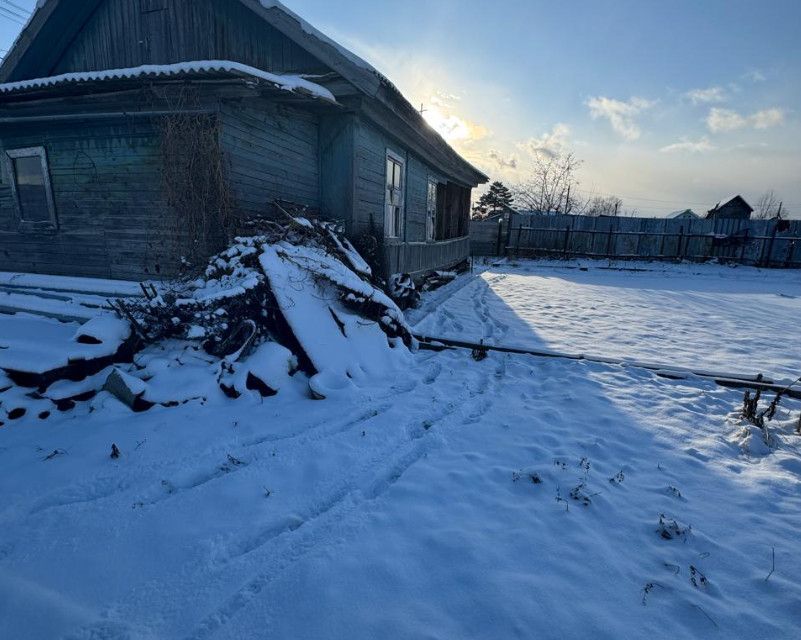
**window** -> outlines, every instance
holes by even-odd
[[[429,177],[427,195],[426,231],[426,241],[435,241],[438,205],[438,183]]]
[[[56,216],[48,170],[46,153],[44,147],[37,147],[5,151],[9,160],[11,185],[19,216],[22,226],[31,229],[47,229],[56,227]]]
[[[387,151],[385,210],[385,236],[389,238],[398,238],[402,236],[404,201],[404,161],[399,157]]]

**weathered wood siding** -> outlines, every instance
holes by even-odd
[[[54,232],[18,232],[16,208],[11,195],[7,157],[2,152],[3,181],[0,185],[0,270],[117,278],[155,277],[172,270],[169,229],[175,229],[175,221],[163,198],[159,133],[154,124],[140,119],[135,121],[71,124],[27,125],[23,130],[0,130],[0,145],[3,150],[43,145],[47,152],[59,229]]]
[[[446,177],[411,153],[406,148],[361,119],[355,128],[354,205],[355,233],[372,233],[382,239],[384,235],[385,190],[386,178],[386,155],[388,150],[404,159],[406,168],[404,226],[402,238],[384,238],[385,275],[402,272],[415,274],[453,265],[469,257],[469,239],[462,238],[455,241],[426,242],[427,188],[429,178],[445,184]]]
[[[355,235],[354,204],[354,141],[355,119],[352,115],[321,116],[319,139],[319,144],[321,179],[321,212],[327,218],[344,222],[347,232]]]
[[[107,0],[98,7],[52,69],[51,74],[79,71],[131,67],[147,64],[163,64],[183,61],[220,59],[236,61],[274,72],[324,73],[329,70],[312,56],[238,2],[226,0]]]
[[[247,214],[265,214],[273,200],[284,200],[303,205],[319,208],[321,201],[319,143],[319,118],[314,114],[285,105],[278,105],[265,100],[249,101],[245,104],[224,102],[221,108],[221,146],[228,159],[229,178],[238,209]]]
[[[358,233],[371,233],[380,238],[384,235],[385,190],[386,186],[386,153],[388,148],[405,160],[407,155],[403,148],[360,120],[355,128],[354,151],[354,231]]]
[[[407,273],[416,277],[435,270],[444,270],[455,266],[467,260],[470,254],[470,237],[466,237],[432,243],[428,242],[412,242],[384,245],[384,255],[386,274]]]

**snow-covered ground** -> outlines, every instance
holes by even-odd
[[[627,263],[621,270],[604,268],[606,263],[594,261],[563,263],[523,261],[489,268],[450,297],[446,304],[426,308],[428,315],[417,313],[415,330],[425,335],[587,355],[635,360],[710,371],[753,375],[762,373],[782,379],[794,379],[801,375],[801,273],[795,270],[762,270],[753,268],[710,265],[661,265],[653,263]]]
[[[743,394],[708,382],[668,380],[634,367],[493,353],[478,363],[465,351],[417,352],[408,366],[384,379],[373,376],[327,400],[313,401],[299,373],[272,399],[247,393],[235,401],[220,395],[135,415],[105,392],[70,411],[39,422],[33,415],[0,428],[0,639],[388,638],[698,638],[797,638],[801,623],[801,448],[793,430],[801,409],[799,401],[784,401],[771,425],[773,448],[737,417]],[[608,278],[649,283],[637,309],[617,314],[641,331],[638,357],[654,360],[690,353],[681,339],[666,353],[663,332],[647,336],[635,315],[656,306],[657,293],[695,288],[686,296],[709,310],[717,296],[754,314],[769,303],[774,321],[795,298],[772,298],[758,284],[721,278],[599,273],[613,298],[636,286],[609,287]],[[442,309],[425,322],[453,322],[462,308],[465,329],[495,327],[496,336],[521,337],[530,320],[511,322],[502,305],[487,303],[500,283],[541,273],[507,266],[456,282],[430,296]],[[692,327],[704,331],[703,342],[729,358],[728,335],[695,317]],[[593,274],[551,271],[553,297],[563,288],[583,286]],[[798,346],[786,333],[767,357],[787,369]],[[565,321],[560,343],[553,321],[548,345],[574,346],[580,329]],[[595,345],[634,348],[635,341],[613,343],[615,333],[601,327]],[[510,300],[524,319],[531,298],[521,293]],[[472,291],[477,320],[462,301]],[[791,276],[781,293],[798,296]],[[118,460],[110,457],[112,442],[122,451]],[[759,303],[736,286],[750,288]],[[601,310],[586,323],[603,320]]]

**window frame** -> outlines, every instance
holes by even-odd
[[[384,236],[386,239],[401,240],[403,237],[405,218],[406,198],[406,160],[399,154],[387,149],[386,151],[384,185],[385,204],[384,209]],[[389,200],[389,194],[390,190],[389,181],[390,177],[388,172],[390,161],[400,166],[399,205],[392,205]],[[390,207],[398,207],[397,220],[390,214]],[[395,227],[397,224],[397,234],[395,234]]]
[[[429,176],[427,182],[426,209],[426,242],[437,242],[437,219],[439,208],[438,206],[439,182],[434,176]]]
[[[19,225],[21,231],[54,231],[58,229],[58,224],[46,150],[44,146],[5,149],[5,153],[7,161],[7,171]],[[25,220],[17,184],[17,176],[15,160],[21,158],[36,158],[40,158],[40,166],[42,173],[49,219],[42,221]]]

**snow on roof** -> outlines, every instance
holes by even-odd
[[[0,93],[4,93],[53,86],[61,84],[139,78],[145,76],[176,76],[186,74],[216,72],[241,74],[269,82],[286,91],[301,93],[333,103],[337,103],[335,97],[329,90],[298,75],[285,75],[275,74],[237,62],[221,60],[208,60],[159,65],[144,65],[128,68],[68,73],[47,77],[0,84]]]
[[[666,217],[671,218],[676,218],[689,215],[691,216],[698,217],[696,213],[691,209],[685,209],[672,212]]]

